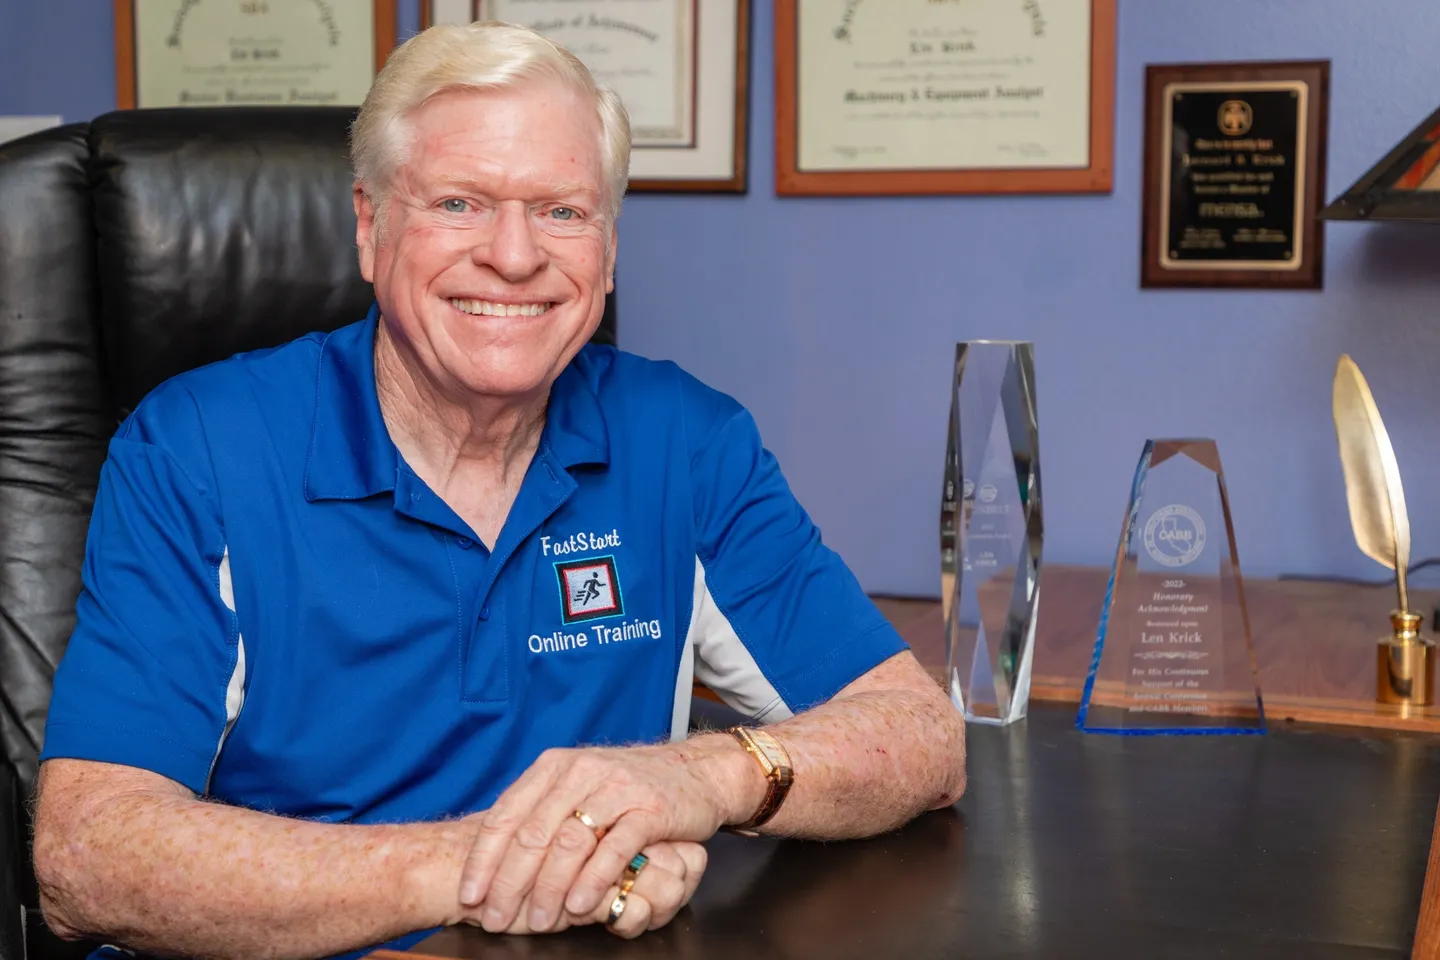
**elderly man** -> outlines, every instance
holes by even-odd
[[[55,682],[40,779],[34,855],[47,919],[56,931],[160,953],[232,958],[334,955],[388,942],[402,946],[447,923],[525,934],[600,922],[626,938],[668,922],[689,899],[706,864],[701,843],[723,827],[794,837],[845,838],[876,834],[957,799],[964,787],[964,723],[810,524],[743,408],[674,367],[586,344],[599,322],[617,251],[616,216],[628,174],[629,120],[575,58],[540,35],[510,25],[435,26],[395,51],[354,124],[358,256],[377,303],[361,323],[181,375],[152,392],[113,438],[94,511],[76,630]],[[700,678],[751,719],[745,727],[686,738],[692,680]]]

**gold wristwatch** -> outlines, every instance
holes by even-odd
[[[759,836],[753,829],[769,821],[780,808],[793,781],[793,772],[788,754],[780,743],[771,735],[763,731],[736,725],[728,730],[747,749],[760,765],[768,782],[768,789],[762,804],[751,818],[743,823],[730,827],[730,831],[748,836]]]

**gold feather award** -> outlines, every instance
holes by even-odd
[[[1384,703],[1419,706],[1433,703],[1435,666],[1435,645],[1418,632],[1424,617],[1408,608],[1407,576],[1410,554],[1410,528],[1396,456],[1376,404],[1364,376],[1349,355],[1340,356],[1334,377],[1332,407],[1352,529],[1361,552],[1396,572],[1397,606],[1390,614],[1391,634],[1380,639],[1377,650],[1377,699]]]

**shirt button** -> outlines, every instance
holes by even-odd
[[[488,604],[483,604],[478,616],[482,620],[488,620],[490,615],[490,609]]]
[[[463,536],[459,536],[456,541],[459,547],[462,549],[468,550],[472,548],[474,544],[472,540]]]

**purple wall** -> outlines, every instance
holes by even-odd
[[[1147,436],[1212,436],[1218,441],[1231,495],[1242,567],[1251,576],[1295,572],[1383,575],[1353,544],[1330,414],[1330,384],[1337,355],[1348,350],[1370,378],[1404,472],[1418,558],[1440,552],[1440,458],[1435,415],[1440,399],[1440,228],[1328,224],[1324,291],[1299,293],[1140,291],[1138,284],[1144,65],[1196,59],[1332,59],[1328,199],[1334,197],[1440,103],[1432,52],[1440,47],[1440,19],[1432,0],[1120,0],[1115,188],[1108,197],[778,199],[773,193],[772,5],[761,2],[756,33],[751,195],[742,199],[681,200],[640,197],[629,202],[621,233],[621,331],[627,349],[673,359],[749,404],[803,502],[870,591],[938,594],[937,522],[950,364],[956,339],[1035,340],[1048,562],[1107,564],[1113,555],[1135,461]]]
[[[1440,393],[1440,227],[1328,225],[1325,290],[1301,293],[1139,291],[1138,280],[1142,88],[1144,64],[1193,60],[1327,58],[1333,61],[1328,182],[1324,196],[1331,199],[1440,102],[1431,64],[1440,43],[1440,21],[1430,0],[1120,0],[1115,189],[1108,197],[782,199],[773,196],[771,2],[756,0],[750,194],[743,197],[633,197],[621,221],[620,325],[626,349],[673,360],[749,405],[802,500],[869,590],[921,595],[937,593],[937,514],[950,359],[958,338],[1029,339],[1036,341],[1048,562],[1109,563],[1135,460],[1148,436],[1213,436],[1226,466],[1243,568],[1252,576],[1291,572],[1378,576],[1384,571],[1358,553],[1350,532],[1329,410],[1331,376],[1338,353],[1350,351],[1370,379],[1405,475],[1417,558],[1440,553],[1440,451],[1432,447]],[[0,113],[56,113],[82,120],[114,105],[112,26],[109,0],[0,0]],[[402,34],[416,23],[418,0],[400,0]]]

